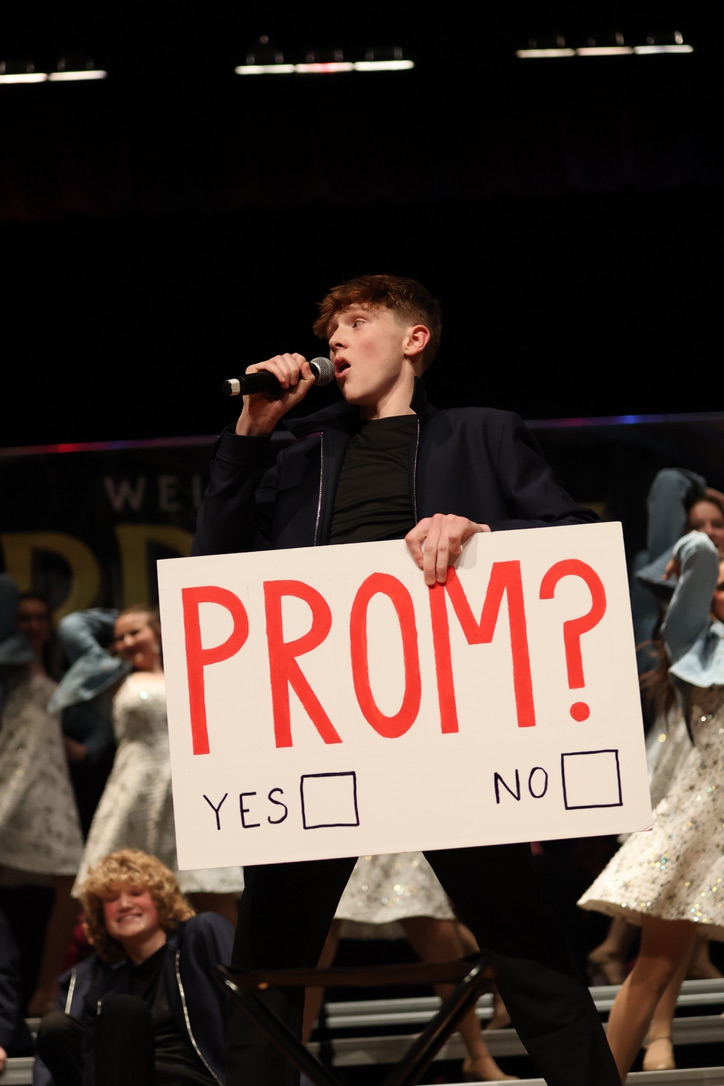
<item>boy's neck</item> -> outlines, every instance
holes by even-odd
[[[360,403],[359,408],[361,418],[367,421],[389,417],[415,414],[411,404],[414,392],[414,378],[390,390],[388,394],[382,397],[376,403],[368,404]]]

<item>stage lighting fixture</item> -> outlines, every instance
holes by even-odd
[[[97,80],[106,78],[108,73],[102,69],[97,69],[90,58],[61,58],[53,68],[46,71],[46,65],[42,65],[42,70],[37,70],[36,63],[30,60],[0,61],[0,84],[39,83]]]
[[[36,71],[35,66],[31,60],[17,60],[0,61],[0,84],[18,84],[39,83],[47,81],[47,73],[43,71]]]
[[[533,59],[571,57],[604,57],[634,55],[690,53],[694,51],[692,46],[684,42],[682,33],[678,30],[660,34],[647,35],[645,45],[626,45],[622,32],[595,33],[586,37],[585,44],[573,45],[570,40],[559,34],[551,34],[529,39],[525,47],[515,50],[515,57],[522,59]]]
[[[551,34],[529,39],[525,48],[516,50],[516,57],[524,59],[535,58],[568,57],[576,56],[575,50],[567,45],[564,37],[559,34]]]
[[[311,50],[307,51],[304,62],[295,65],[295,73],[300,74],[335,74],[354,71],[351,61],[345,61],[342,49],[332,49],[330,50]]]
[[[95,67],[92,58],[73,58],[59,58],[55,69],[48,71],[48,81],[58,82],[63,81],[78,81],[99,80],[107,77],[107,71]]]
[[[657,34],[647,35],[646,44],[634,47],[634,52],[639,55],[667,53],[693,53],[693,47],[683,42],[683,35],[678,30],[667,34]]]
[[[355,63],[355,71],[402,71],[414,68],[414,61],[403,58],[403,53],[400,47],[378,48],[368,49],[365,53],[365,59]]]
[[[587,38],[586,45],[576,49],[576,56],[614,56],[629,55],[633,53],[632,47],[625,44],[623,35],[619,32],[605,33],[593,35]]]
[[[364,73],[386,71],[397,72],[414,69],[414,62],[404,57],[401,47],[392,47],[368,49],[363,60],[350,60],[345,58],[342,49],[321,50],[311,49],[307,51],[304,61],[290,62],[281,51],[272,47],[265,36],[247,55],[245,63],[234,68],[237,75],[278,75],[301,74],[324,75],[358,72]]]

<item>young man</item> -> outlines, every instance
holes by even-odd
[[[279,396],[248,395],[234,431],[224,432],[215,446],[209,487],[199,517],[194,553],[203,554],[404,538],[428,585],[442,581],[472,534],[496,530],[579,523],[591,520],[557,484],[518,416],[481,407],[438,411],[427,402],[420,377],[433,358],[440,338],[440,307],[424,287],[412,280],[379,275],[360,277],[333,289],[321,304],[314,332],[327,339],[343,403],[287,424],[298,441],[281,453],[274,468],[265,474],[270,433],[285,414],[305,397],[314,382],[307,362],[301,354],[279,354],[249,369],[272,372],[282,386]],[[596,1012],[558,922],[540,896],[527,844],[432,851],[426,854],[448,895],[482,947],[494,952],[499,988],[517,1030],[549,1086],[619,1086],[619,1080]],[[355,858],[247,867],[233,960],[238,967],[313,966],[316,962]],[[295,1086],[298,1073],[233,1010],[226,1070],[230,1086]],[[270,992],[269,1003],[294,1029],[300,1029],[302,992]]]

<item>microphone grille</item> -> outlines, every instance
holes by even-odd
[[[310,367],[315,374],[315,385],[324,386],[330,384],[335,376],[335,371],[334,366],[330,359],[325,357],[316,357],[309,362]]]

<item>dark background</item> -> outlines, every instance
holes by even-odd
[[[0,21],[0,57],[34,57],[39,68],[70,52],[87,53],[110,73],[103,83],[0,86],[1,446],[214,433],[236,410],[219,396],[220,380],[279,350],[320,353],[310,331],[317,301],[330,285],[359,272],[386,270],[421,278],[443,300],[444,346],[429,379],[437,404],[485,403],[517,409],[527,419],[719,410],[722,84],[718,19],[690,4],[558,4],[445,5],[428,16],[419,4],[373,8],[258,4],[94,4],[73,0],[5,0]],[[307,48],[336,46],[357,60],[370,45],[398,44],[418,65],[406,74],[239,78],[232,70],[263,32],[290,58],[302,59]],[[558,30],[574,45],[601,31],[619,30],[634,45],[651,33],[675,29],[696,48],[693,55],[517,61],[513,50],[532,35]]]

